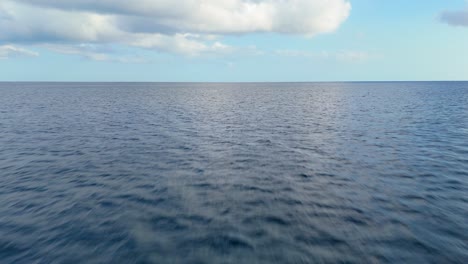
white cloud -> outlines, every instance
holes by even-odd
[[[148,59],[138,56],[123,56],[115,53],[112,48],[106,45],[82,44],[74,45],[46,44],[41,46],[52,51],[63,54],[74,55],[93,60],[98,61],[105,61],[125,63],[143,63],[148,62]]]
[[[216,41],[216,42],[207,44],[198,38],[193,38],[193,35],[181,34],[176,34],[171,36],[160,34],[135,34],[133,39],[127,42],[128,44],[133,46],[169,52],[193,56],[200,55],[206,53],[212,53],[219,54],[228,53],[233,50],[231,47],[220,42]]]
[[[30,50],[15,46],[11,45],[4,45],[0,46],[0,59],[4,59],[12,57],[21,56],[35,57],[40,55],[38,53]]]
[[[54,9],[33,7],[28,5],[18,4],[14,1],[3,0],[0,4],[0,40],[8,41],[41,43],[46,42],[57,42],[61,41],[80,42],[105,42],[115,40],[120,38],[124,35],[122,31],[114,26],[112,16],[83,12],[71,12]]]
[[[213,54],[223,54],[231,52],[236,49],[222,43],[220,37],[229,34],[245,34],[267,32],[311,36],[336,30],[349,16],[351,6],[348,0],[177,0],[99,0],[0,0],[0,41],[15,43],[51,43],[63,45],[67,44],[74,45],[85,43],[97,44],[118,44],[153,49],[160,51],[188,55]]]
[[[222,34],[231,33],[274,32],[291,34],[312,35],[333,31],[348,17],[351,7],[349,0],[180,0],[176,1],[170,0],[102,0],[98,1],[84,0],[71,0],[67,1],[59,0],[8,0],[12,2],[30,4],[47,8],[53,8],[70,11],[78,10],[105,15],[111,15],[123,23],[132,25],[134,31],[145,27],[145,31],[184,33],[192,32]]]

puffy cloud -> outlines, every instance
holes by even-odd
[[[226,45],[219,42],[215,42],[210,44],[200,41],[198,37],[193,38],[191,34],[177,34],[169,36],[160,34],[136,34],[134,39],[128,42],[130,45],[144,48],[155,49],[175,53],[187,55],[198,55],[206,53],[218,53],[216,54],[228,53],[233,50],[231,46]]]
[[[0,46],[0,59],[5,59],[10,57],[23,56],[35,57],[39,55],[38,53],[30,50],[15,46],[11,45],[4,45]]]
[[[176,1],[170,0],[102,0],[98,1],[88,0],[18,0],[12,1],[48,8],[52,8],[69,11],[79,10],[92,13],[112,15],[124,25],[130,25],[133,30],[153,30],[157,32],[163,31],[177,33],[213,33],[217,34],[263,32],[274,32],[292,34],[313,35],[333,31],[348,17],[351,7],[350,3],[346,0],[180,0]]]
[[[36,43],[65,41],[90,42],[104,42],[123,37],[124,33],[114,26],[111,16],[109,16],[92,13],[76,12],[69,12],[60,10],[44,8],[39,8],[27,5],[17,4],[16,2],[7,0],[0,2],[0,40],[12,42],[32,42]]]
[[[468,8],[467,6],[464,10],[454,11],[447,11],[443,12],[440,16],[440,19],[444,22],[450,25],[457,26],[463,26],[468,27]]]
[[[0,41],[15,43],[68,43],[75,44],[86,43],[99,44],[113,43],[153,49],[165,52],[193,55],[231,52],[233,48],[221,43],[217,37],[229,34],[245,34],[267,32],[311,36],[336,30],[349,16],[351,6],[348,0],[177,0],[99,0],[1,0],[0,5]]]

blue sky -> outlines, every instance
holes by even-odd
[[[468,80],[468,2],[463,0],[432,0],[418,1],[396,0],[183,0],[176,1],[158,0],[103,0],[99,1],[79,0],[62,1],[46,0],[1,0],[0,5],[0,81],[335,81],[434,80]]]

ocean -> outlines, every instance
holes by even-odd
[[[0,83],[0,263],[468,263],[468,82],[357,82],[353,83]]]

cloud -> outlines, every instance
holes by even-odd
[[[461,26],[468,27],[468,8],[467,6],[464,10],[454,11],[446,11],[441,13],[440,17],[441,21],[453,26]]]
[[[198,37],[188,34],[165,35],[161,34],[135,34],[133,39],[127,42],[129,45],[143,48],[160,50],[161,51],[181,54],[191,56],[199,55],[208,53],[211,54],[225,54],[230,52],[233,48],[218,41],[211,43],[204,42]]]
[[[367,60],[371,58],[372,56],[370,53],[362,51],[342,51],[335,54],[337,60],[353,62],[359,62]]]
[[[36,57],[40,55],[36,52],[30,50],[15,46],[11,45],[3,45],[1,46],[0,47],[0,59],[6,59],[12,57],[24,56],[31,57]]]
[[[324,51],[322,52],[314,52],[302,50],[301,50],[281,49],[283,50],[275,50],[274,53],[275,55],[285,57],[292,57],[311,58],[327,58],[331,55],[329,53]]]
[[[84,0],[18,0],[10,2],[20,2],[45,8],[53,8],[65,11],[73,12],[77,10],[97,14],[113,16],[117,23],[123,24],[133,31],[145,31],[181,33],[212,33],[219,34],[265,32],[273,32],[290,34],[313,35],[333,31],[348,17],[351,7],[350,3],[346,0],[180,0],[176,1],[170,0],[102,0],[98,1]]]
[[[177,0],[99,0],[0,0],[0,41],[12,43],[76,45],[85,43],[97,45],[116,44],[139,47],[164,52],[194,56],[205,54],[223,54],[231,52],[236,49],[222,43],[222,36],[236,34],[275,33],[306,36],[310,37],[319,34],[333,32],[348,18],[352,6],[348,0]]]
[[[63,54],[80,56],[81,57],[97,61],[103,61],[125,63],[144,63],[148,62],[148,59],[138,56],[123,56],[115,52],[112,48],[107,45],[81,44],[75,45],[46,44],[41,46],[52,51]]]
[[[277,50],[273,52],[275,55],[285,57],[290,57],[320,59],[334,59],[339,61],[356,62],[360,62],[379,57],[378,55],[374,54],[364,51],[339,51],[331,52],[325,51],[319,52],[315,52],[303,50]]]

